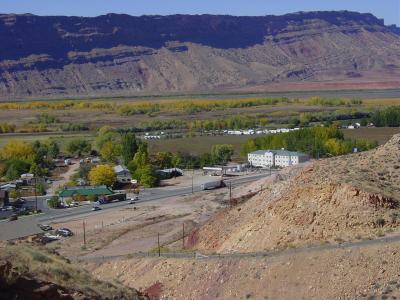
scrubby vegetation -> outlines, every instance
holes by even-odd
[[[0,123],[0,133],[10,133],[15,132],[16,126],[15,124],[5,123]]]
[[[275,98],[256,97],[254,98],[225,99],[189,99],[150,101],[121,102],[117,103],[112,101],[73,101],[69,100],[59,101],[39,101],[15,103],[0,103],[0,109],[18,110],[22,109],[37,110],[41,110],[45,109],[54,110],[89,109],[98,110],[104,110],[117,112],[122,115],[152,114],[160,112],[171,111],[179,111],[190,114],[212,111],[231,108],[240,108],[270,105],[291,104],[295,104],[299,103],[304,105],[345,106],[359,105],[363,102],[357,99],[349,100],[314,97],[306,100],[290,99],[285,97]],[[47,124],[47,121],[57,121],[47,114],[43,114],[38,117]]]
[[[372,118],[372,122],[378,127],[396,127],[400,126],[400,106],[392,106],[377,111],[373,114]]]

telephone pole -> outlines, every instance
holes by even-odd
[[[34,188],[35,202],[35,210],[37,213],[38,209],[38,205],[37,192],[37,181],[36,174],[33,176],[35,176],[34,179],[35,184]]]
[[[184,223],[182,223],[182,249],[185,249],[185,230]]]
[[[161,256],[160,241],[160,236],[158,232],[158,236],[156,237],[158,237],[157,242],[158,240],[158,256],[160,257]]]
[[[229,199],[230,205],[232,208],[232,184],[230,180],[229,185]]]
[[[192,169],[192,174],[191,183],[192,195],[194,192],[194,169]]]
[[[83,238],[84,244],[86,247],[86,234],[85,225],[85,221],[83,221]]]

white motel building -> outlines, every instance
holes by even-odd
[[[298,164],[310,160],[309,156],[303,153],[284,150],[258,150],[248,154],[248,161],[252,166],[257,167],[273,167],[271,166],[280,167],[285,167]]]

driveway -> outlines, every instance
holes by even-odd
[[[80,165],[78,161],[73,160],[71,165],[69,167],[68,165],[68,170],[64,173],[60,175],[61,179],[54,181],[49,187],[47,191],[47,194],[50,195],[54,195],[57,190],[61,187],[67,184],[68,181],[69,183],[70,178],[78,169]]]

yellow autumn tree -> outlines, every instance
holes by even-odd
[[[341,143],[337,139],[331,138],[326,141],[324,146],[327,152],[332,155],[335,156],[343,154]]]
[[[116,180],[116,175],[112,166],[108,165],[99,165],[95,167],[90,171],[88,176],[90,181],[92,185],[101,185],[112,186]]]
[[[10,140],[9,142],[0,149],[0,158],[5,159],[3,160],[16,159],[27,161],[32,161],[34,157],[35,153],[34,148],[33,150],[32,144],[23,141],[17,140]]]

